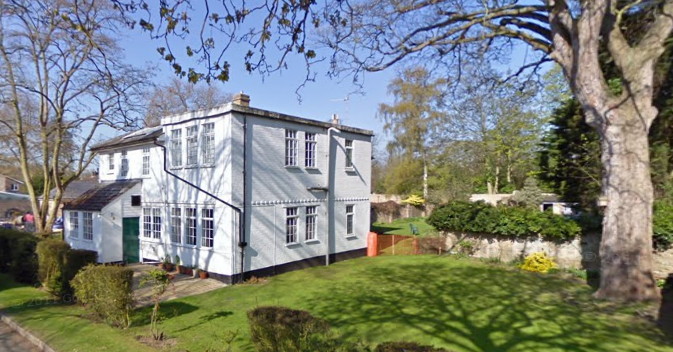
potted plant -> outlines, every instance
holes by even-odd
[[[186,274],[187,267],[181,265],[181,261],[179,256],[177,255],[175,255],[174,260],[174,262],[177,267],[178,272],[181,274]]]
[[[168,255],[163,258],[162,269],[167,270],[165,271],[169,272],[174,270],[174,265],[175,264],[171,263],[170,255],[169,257]]]
[[[204,279],[208,278],[208,272],[205,271],[201,269],[197,269],[197,272],[200,279]]]
[[[190,270],[191,270],[191,272],[192,278],[196,278],[198,275],[198,266],[192,266]]]

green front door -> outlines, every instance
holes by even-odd
[[[134,218],[123,218],[123,258],[126,263],[135,263],[139,262],[139,216]]]

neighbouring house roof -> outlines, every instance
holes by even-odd
[[[26,194],[0,191],[0,201],[11,200],[28,200],[31,198]]]
[[[99,185],[98,180],[94,179],[87,180],[76,180],[71,182],[66,188],[64,192],[62,197],[62,201],[67,201],[76,199],[84,193],[93,188]],[[56,190],[55,188],[50,191],[49,195],[50,199],[54,198],[56,194]]]
[[[148,127],[118,136],[97,144],[91,147],[92,152],[112,147],[120,147],[133,145],[146,142],[150,142],[154,140],[158,137],[163,134],[161,126]]]
[[[0,174],[0,177],[3,177],[11,180],[16,182],[20,184],[24,184],[24,182],[15,178],[8,176]]]
[[[76,199],[65,203],[63,209],[66,210],[83,210],[100,211],[112,201],[123,194],[137,184],[140,183],[140,180],[123,180],[125,181],[120,181],[101,183],[94,188],[89,190]]]

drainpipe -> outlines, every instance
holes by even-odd
[[[245,244],[244,240],[243,213],[242,209],[226,201],[207,191],[203,189],[197,185],[181,177],[172,172],[168,169],[167,164],[166,147],[162,144],[157,143],[157,140],[153,140],[153,144],[161,148],[163,153],[163,168],[164,172],[181,181],[201,192],[205,194],[219,202],[229,207],[234,210],[237,214],[238,219],[239,223],[239,247],[241,244]],[[242,259],[241,259],[243,264],[243,257]],[[244,190],[245,192],[245,185]],[[241,277],[242,279],[242,272]]]
[[[243,196],[242,201],[244,210],[247,206],[247,115],[243,114]],[[239,240],[238,245],[240,249],[240,282],[245,282],[244,273],[244,262],[245,248],[247,244],[245,236],[245,216],[239,215]]]
[[[327,129],[328,147],[327,160],[328,164],[326,182],[327,202],[328,224],[328,230],[325,242],[325,265],[330,266],[330,235],[335,232],[335,218],[334,214],[335,202],[335,178],[336,160],[334,160],[334,166],[332,166],[332,132],[341,133],[341,131],[333,126]],[[335,153],[333,157],[337,157]]]

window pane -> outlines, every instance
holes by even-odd
[[[296,130],[285,130],[285,136],[286,140],[285,147],[285,166],[297,166],[297,147]]]
[[[171,141],[170,147],[171,157],[171,166],[178,167],[182,165],[182,129],[171,130],[171,137],[170,141]]]
[[[316,149],[316,145],[315,134],[311,133],[305,133],[305,167],[315,167]]]
[[[154,208],[152,209],[152,213],[153,221],[152,219],[153,229],[153,238],[156,239],[160,239],[161,237],[161,222],[162,224],[161,215],[161,209],[159,208]]]
[[[171,208],[171,228],[170,226],[171,234],[171,242],[176,243],[181,243],[181,208]]]
[[[186,208],[185,211],[186,220],[185,239],[185,243],[188,245],[196,245],[197,233],[197,213],[196,208]]]
[[[149,175],[150,165],[150,158],[149,153],[150,149],[148,148],[143,148],[142,153],[142,175]]]
[[[187,128],[187,165],[196,165],[198,162],[198,145],[197,134],[198,126],[191,126]]]
[[[202,209],[202,247],[213,247],[214,243],[214,218],[213,220],[214,213],[214,209]]]
[[[312,240],[316,238],[316,234],[317,212],[317,206],[310,206],[306,208],[306,240]]]
[[[286,243],[293,243],[297,242],[297,210],[296,206],[291,208],[286,208]]]
[[[202,162],[205,164],[212,164],[214,161],[214,123],[207,123],[202,125],[202,140],[201,144],[202,152]]]
[[[352,159],[353,155],[353,141],[351,140],[346,140],[345,143],[345,148],[346,158],[345,165],[348,169],[353,167]]]

